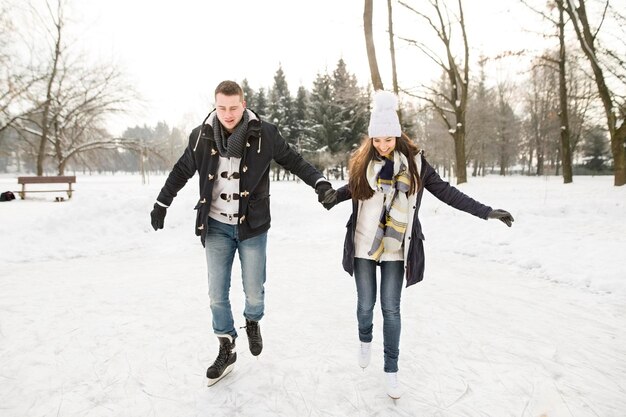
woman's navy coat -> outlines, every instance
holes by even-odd
[[[423,243],[424,237],[418,215],[424,188],[440,200],[455,208],[486,220],[492,208],[473,199],[452,186],[441,178],[424,157],[421,151],[415,158],[416,165],[419,172],[422,185],[417,193],[409,196],[409,219],[404,240],[404,253],[407,287],[421,281],[424,274],[424,250]],[[354,271],[354,257],[355,249],[354,244],[356,223],[360,201],[352,199],[353,211],[346,226],[347,230],[344,244],[343,263],[344,270],[352,276]],[[344,201],[351,198],[349,184],[338,189],[338,201]]]

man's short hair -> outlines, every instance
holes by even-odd
[[[219,93],[229,96],[238,95],[243,102],[244,97],[243,90],[235,81],[226,80],[219,83],[215,90],[215,97]]]

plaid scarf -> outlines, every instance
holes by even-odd
[[[244,109],[242,121],[237,125],[232,133],[228,137],[227,133],[218,119],[217,115],[213,118],[212,125],[214,134],[214,138],[220,155],[224,157],[231,157],[240,158],[243,156],[243,152],[246,141],[246,135],[249,119],[250,117],[247,110]]]
[[[407,195],[410,188],[410,178],[408,170],[408,161],[402,153],[394,151],[392,156],[385,157],[381,160],[374,159],[369,163],[366,174],[370,186],[376,191],[382,191],[385,197],[379,222],[374,241],[368,254],[378,261],[384,252],[393,252],[401,249],[408,220],[408,199]]]

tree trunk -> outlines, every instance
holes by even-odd
[[[365,0],[364,5],[364,14],[363,14],[366,48],[372,83],[374,90],[380,90],[384,89],[377,62],[373,37],[372,19],[373,13],[373,0]]]
[[[57,169],[57,175],[61,176],[64,175],[65,165],[66,161],[63,157],[63,153],[61,145],[61,139],[59,136],[58,119],[55,117],[53,125],[54,127],[54,154],[56,159]]]
[[[466,115],[468,99],[469,83],[469,48],[462,4],[462,0],[458,0],[459,16],[459,25],[461,30],[463,42],[464,63],[462,71],[460,71],[452,53],[450,42],[446,42],[446,46],[449,64],[454,70],[454,79],[450,71],[453,93],[453,97],[455,97],[454,105],[457,125],[455,134],[456,172],[457,184],[461,184],[467,182],[465,144],[466,124]]]
[[[389,34],[390,52],[392,68],[392,75],[393,91],[397,94],[399,93],[399,89],[397,77],[397,71],[395,55],[394,37],[393,26],[392,5],[391,0],[387,0],[388,10],[388,24]]]
[[[57,5],[57,14],[55,23],[56,33],[55,46],[52,65],[50,74],[46,88],[46,100],[43,109],[43,113],[41,123],[42,130],[37,157],[36,171],[38,176],[42,176],[44,171],[44,163],[49,133],[49,127],[50,109],[53,101],[52,90],[57,74],[61,53],[61,45],[63,21],[63,11],[61,1]]]
[[[342,158],[341,163],[341,169],[340,178],[343,182],[344,178],[345,180],[344,175],[344,162]]]
[[[592,33],[588,20],[584,0],[579,0],[579,7],[575,8],[574,0],[567,0],[567,6],[566,10],[571,19],[583,51],[587,57],[592,69],[596,83],[599,95],[604,107],[611,144],[611,148],[614,161],[614,186],[621,186],[626,184],[626,121],[622,120],[621,124],[618,128],[617,123],[618,118],[614,110],[612,94],[606,83],[603,71],[599,64],[594,42],[596,34]]]
[[[558,67],[559,65],[559,86],[560,108],[560,127],[561,155],[563,180],[565,184],[572,183],[572,160],[570,140],[570,130],[568,112],[568,97],[566,79],[566,58],[564,32],[564,13],[562,0],[556,0],[559,13],[559,43],[560,45]]]
[[[390,52],[392,68],[392,78],[393,90],[396,95],[398,95],[399,91],[397,76],[397,71],[395,53],[394,37],[393,26],[393,22],[392,5],[391,0],[387,0],[388,12],[388,26],[389,34]],[[402,124],[402,114],[401,109],[399,106],[397,111],[399,119],[400,124]]]
[[[467,182],[466,162],[465,149],[465,133],[464,129],[458,129],[454,136],[455,148],[455,168],[456,172],[457,184],[461,184]]]
[[[538,151],[537,156],[537,165],[536,174],[537,176],[541,176],[544,175],[544,166],[545,162],[543,152],[539,153]]]

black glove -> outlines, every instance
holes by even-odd
[[[164,225],[164,219],[166,215],[167,208],[162,206],[155,202],[154,207],[150,214],[151,218],[151,224],[155,231],[159,229],[163,229]]]
[[[338,202],[335,194],[335,199],[334,197],[333,201],[329,202],[328,203],[324,202],[322,204],[325,209],[329,210],[335,206]]]
[[[495,209],[490,212],[487,217],[493,219],[498,219],[505,223],[508,227],[511,227],[514,220],[512,215],[508,212],[504,210],[500,209]]]
[[[337,204],[337,191],[333,189],[330,183],[325,181],[317,184],[315,190],[318,195],[318,201],[329,211],[333,206]]]

